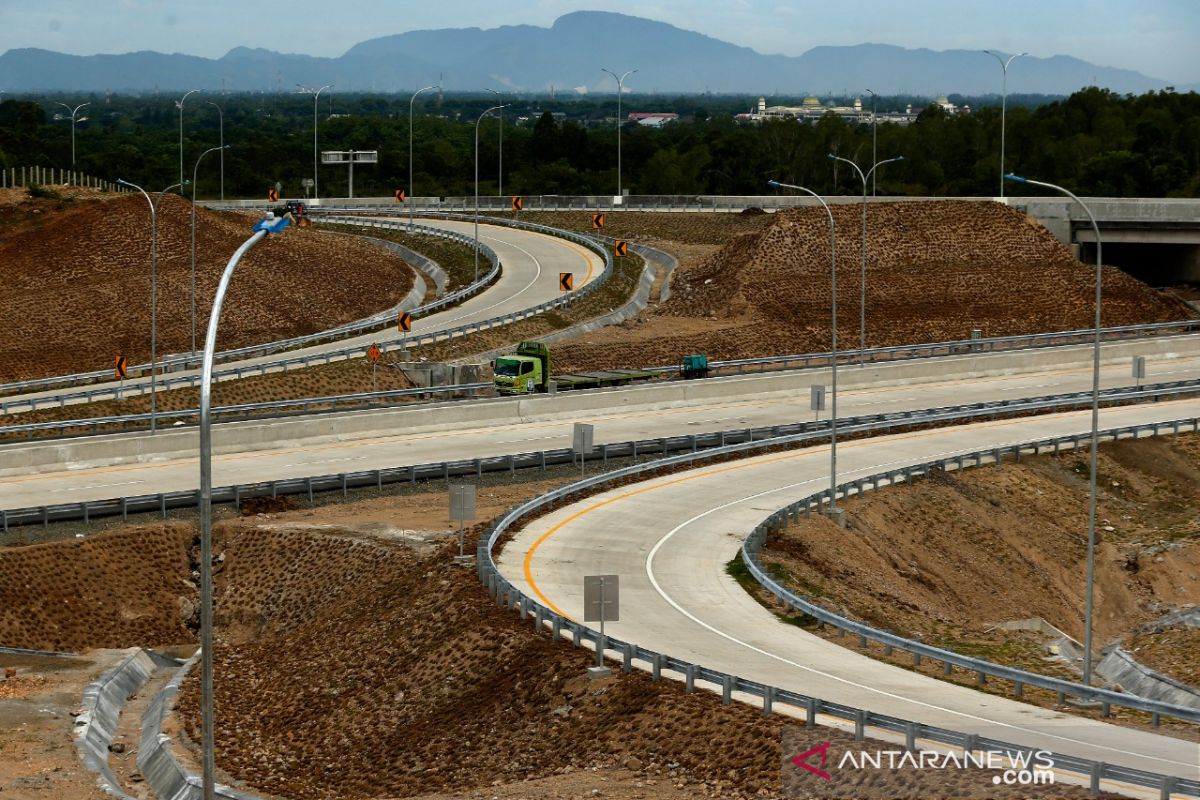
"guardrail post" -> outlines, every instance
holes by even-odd
[[[562,618],[556,613],[552,618],[552,641],[557,642],[560,637]]]
[[[866,712],[862,710],[855,710],[855,717],[854,741],[863,741],[865,737]]]
[[[582,643],[582,637],[581,630],[578,626],[573,629],[573,646],[580,647]]]
[[[733,676],[727,674],[722,676],[722,703],[725,705],[730,705],[732,701]]]
[[[1165,775],[1164,774],[1160,788],[1160,800],[1170,800],[1170,796],[1172,792],[1174,781],[1173,776]]]
[[[46,528],[48,527],[48,506],[42,506],[42,515],[43,527]]]
[[[546,470],[546,454],[544,450],[539,453],[540,457],[540,463],[541,469],[544,473]]]
[[[120,500],[120,504],[122,516],[122,521],[127,521],[128,515],[128,502],[127,497],[122,497]]]
[[[1161,719],[1159,712],[1153,712],[1151,715],[1151,723],[1153,728],[1159,728]]]
[[[978,734],[967,734],[964,746],[964,754],[967,755],[973,754],[978,748]]]
[[[812,728],[816,726],[817,708],[818,702],[816,698],[807,698],[805,702],[805,728]]]
[[[507,457],[507,462],[510,473],[510,475],[515,476],[515,456],[510,453]]]
[[[165,494],[160,493],[159,496],[160,505],[160,509],[161,515],[164,520],[167,518],[166,499]]]
[[[625,673],[631,673],[633,668],[633,647],[630,643],[623,646],[623,660],[622,671]]]
[[[1089,790],[1092,795],[1096,795],[1100,793],[1100,783],[1105,766],[1104,762],[1094,762],[1091,766],[1089,780]]]
[[[913,651],[912,656],[912,662],[913,666],[920,666],[922,659],[921,654]]]
[[[884,645],[884,650],[883,652],[884,656],[891,656],[893,653],[893,649],[894,649],[892,645]]]
[[[1107,701],[1102,701],[1101,705],[1102,707],[1102,716],[1106,718],[1111,716],[1111,704]]]
[[[519,612],[521,620],[526,620],[528,617],[528,597],[521,596],[519,604]]]
[[[982,685],[986,684],[986,677],[985,673],[981,670],[976,670],[976,677],[978,685]]]
[[[1023,688],[1024,684],[1017,680],[1014,684],[1014,698],[1019,699],[1023,699]]]
[[[1065,705],[1065,692],[1061,691],[1056,691],[1056,705],[1061,706]]]
[[[916,724],[912,722],[907,722],[905,728],[905,737],[906,741],[905,746],[907,752],[916,752]]]
[[[697,666],[694,664],[689,664],[685,671],[685,690],[687,693],[691,693],[695,691],[695,678],[697,670]]]
[[[865,635],[859,633],[857,646],[861,649],[867,647],[867,639]]]
[[[943,676],[951,676],[953,671],[953,666],[948,660],[943,663]]]
[[[662,654],[655,653],[652,658],[652,681],[657,682],[661,680],[662,658]]]

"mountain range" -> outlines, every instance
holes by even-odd
[[[420,86],[440,83],[448,92],[490,89],[515,92],[615,92],[615,82],[601,67],[619,72],[634,66],[639,71],[626,80],[626,92],[743,93],[770,95],[861,94],[867,87],[882,95],[994,94],[1000,86],[1000,69],[994,59],[978,51],[910,49],[884,44],[814,47],[798,57],[768,55],[657,21],[609,12],[581,11],[561,16],[548,28],[527,25],[410,31],[358,43],[337,59],[238,47],[217,59],[145,51],[123,54],[78,56],[31,48],[11,49],[0,56],[0,70],[7,92],[69,91],[172,92],[200,87],[215,91],[293,91],[296,85],[333,84],[338,92],[409,92]],[[1094,65],[1073,57],[1057,55],[1049,57],[1023,57],[1010,68],[1008,86],[1011,93],[1065,95],[1091,84],[1124,94],[1164,89],[1168,82],[1128,70]]]

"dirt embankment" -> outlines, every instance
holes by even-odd
[[[223,522],[217,526],[217,763],[222,770],[273,796],[329,798],[419,797],[440,800],[456,797],[541,799],[596,796],[656,800],[697,797],[780,797],[781,734],[794,721],[739,703],[726,707],[709,691],[688,695],[676,681],[653,682],[642,672],[589,682],[584,676],[590,654],[556,642],[490,601],[471,570],[450,565],[453,543],[436,531],[447,528],[444,492],[422,493]],[[17,573],[24,590],[2,601],[24,617],[42,601],[61,606],[66,590],[57,577],[62,568],[92,580],[107,602],[80,626],[71,646],[89,646],[88,632],[143,645],[156,639],[119,622],[153,607],[166,620],[180,610],[172,581],[186,571],[187,537],[145,528],[127,529],[89,540],[2,551],[5,557],[33,552],[46,556],[2,581]],[[994,787],[990,771],[842,771],[813,791],[828,796],[941,797],[1025,797],[1028,790]],[[545,483],[490,487],[480,496],[482,513],[491,514],[549,486]],[[197,683],[186,683],[182,699],[185,728],[197,739]],[[847,734],[820,728],[809,738],[831,741],[835,754],[856,748]],[[41,625],[65,624],[76,612],[66,606]],[[1081,790],[1057,788],[1038,797],[1084,797]],[[171,628],[164,622],[159,632],[169,641]],[[137,577],[156,573],[158,584]]]
[[[867,344],[872,347],[969,337],[972,328],[991,336],[1080,328],[1092,325],[1093,272],[1031,218],[999,204],[961,201],[872,204],[868,211],[867,297]],[[558,361],[566,369],[627,366],[629,352],[638,352],[639,363],[672,363],[688,352],[704,352],[716,360],[827,349],[830,341],[830,236],[824,209],[802,208],[759,217],[725,219],[725,234],[758,224],[761,228],[738,234],[699,264],[680,265],[669,301],[618,328],[597,332],[558,348]],[[854,205],[833,206],[837,229],[839,335],[844,346],[858,346],[861,255],[861,207]],[[1175,320],[1195,316],[1186,305],[1139,282],[1114,268],[1105,268],[1104,325]],[[675,227],[687,226],[687,215],[657,215],[677,217]]]
[[[92,195],[61,199],[23,197],[0,203],[0,264],[4,265],[5,292],[0,295],[0,321],[7,343],[0,358],[0,381],[109,368],[117,352],[124,352],[134,364],[150,360],[150,216],[145,199],[140,194]],[[295,225],[282,234],[262,241],[245,256],[231,285],[223,314],[219,347],[228,348],[317,331],[363,317],[398,303],[412,288],[415,273],[402,259],[380,247]],[[164,195],[158,208],[157,273],[158,355],[189,351],[191,344],[191,204],[175,194]],[[249,234],[254,216],[197,209],[197,346],[203,346],[204,330],[217,284],[228,259]]]
[[[765,559],[796,588],[823,605],[898,633],[967,652],[1005,659],[1014,644],[1010,635],[989,630],[994,623],[1039,616],[1081,640],[1085,582],[1088,476],[1087,452],[1023,459],[1019,463],[936,475],[916,482],[869,493],[846,503],[848,524],[844,531],[823,518],[806,519],[769,538]],[[1100,453],[1095,627],[1097,649],[1176,609],[1200,602],[1200,436],[1190,436],[1104,444]],[[1177,671],[1175,666],[1197,664],[1196,638],[1168,633],[1143,633],[1133,644],[1150,652],[1156,665],[1183,680],[1196,677],[1193,668]]]

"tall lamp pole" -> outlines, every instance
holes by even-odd
[[[223,138],[223,110],[221,106],[214,102],[208,100],[208,104],[213,106],[218,110],[219,118],[219,149],[222,151],[220,155],[220,200],[224,203],[224,150],[227,149],[224,145]],[[195,350],[194,335],[194,314],[193,317],[193,354]]]
[[[200,390],[200,429],[199,438],[200,460],[201,582],[201,700],[202,722],[202,797],[206,800],[213,800],[215,791],[214,723],[213,704],[213,601],[212,560],[212,506],[211,384],[214,355],[220,316],[226,293],[234,271],[244,254],[271,232],[279,232],[288,225],[285,218],[256,223],[254,234],[237,249],[230,259],[220,279],[209,318],[203,356]]]
[[[771,179],[767,184],[773,187],[797,190],[812,196],[823,206],[829,219],[831,251],[831,430],[830,475],[830,496],[829,515],[836,520],[839,516],[836,501],[837,475],[837,379],[838,362],[837,319],[836,244],[836,232],[834,218],[830,208],[823,198],[808,188],[796,185],[782,183]]]
[[[151,319],[151,333],[150,337],[151,351],[151,391],[150,396],[151,408],[150,412],[151,434],[156,433],[157,426],[156,419],[156,376],[157,370],[156,347],[156,314],[157,310],[156,279],[157,205],[141,186],[128,182],[122,179],[117,179],[117,184],[131,188],[141,192],[146,199],[150,210],[152,234],[151,239],[151,289],[150,293]],[[167,192],[183,184],[174,184],[158,193],[160,197]]]
[[[618,77],[615,72],[602,68],[602,71],[607,73],[616,79],[618,90],[617,137],[618,149],[618,190],[617,197],[623,199],[621,177],[621,136],[622,122],[621,107],[623,91],[623,81],[629,75],[637,72],[637,69],[632,69],[627,71]]]
[[[438,86],[427,86],[415,91],[410,99],[409,130],[409,169],[408,196],[410,232],[413,226],[413,215],[414,211],[413,194],[413,138],[414,124],[413,109],[415,100],[421,93],[439,88]]]
[[[318,103],[320,93],[327,89],[332,87],[332,84],[323,86],[318,89],[314,90],[310,87],[300,86],[301,93],[309,93],[314,95],[313,116],[313,130],[314,188],[313,197],[314,201],[319,201],[318,145]]]
[[[498,115],[499,125],[498,174],[498,197],[502,197],[503,161],[503,114],[502,109]],[[503,103],[503,93],[496,90],[488,89],[489,92],[496,94],[498,103]],[[501,104],[500,108],[505,107]]]
[[[1025,52],[1012,55],[1006,60],[999,54],[990,50],[984,50],[984,52],[994,57],[1000,63],[1002,70],[1002,118],[1001,125],[1000,194],[1001,199],[1005,196],[1005,141],[1006,119],[1007,70],[1013,60],[1019,57],[1029,55]]]
[[[176,104],[179,111],[179,163],[180,169],[179,182],[179,186],[184,185],[184,161],[183,154],[184,150],[183,137],[183,117],[184,105],[188,96],[193,93],[203,91],[202,89],[195,89],[187,91]]]
[[[71,111],[70,119],[71,123],[72,163],[73,169],[76,161],[75,128],[77,122],[85,121],[88,117],[82,117],[77,120],[76,116],[79,110],[89,105],[86,101],[73,109],[65,103],[58,102],[57,104]]]
[[[475,282],[478,282],[479,262],[479,235],[478,231],[479,221],[479,125],[483,118],[491,112],[502,109],[505,105],[499,105],[487,109],[478,117],[475,129],[475,203],[474,226],[474,250]]]
[[[1099,407],[1102,281],[1102,247],[1099,229],[1095,218],[1088,206],[1074,194],[1065,188],[1054,184],[1008,174],[1004,177],[1010,181],[1052,189],[1069,197],[1083,209],[1089,220],[1096,238],[1095,295],[1092,377],[1092,403],[1090,449],[1090,468],[1087,545],[1083,682],[1087,685],[1091,685],[1092,661],[1094,574],[1094,566],[1096,538]]]
[[[191,232],[191,354],[194,358],[196,351],[196,220],[196,194],[198,175],[198,168],[204,156],[215,151],[222,151],[222,157],[227,145],[206,150],[200,155],[195,163],[192,185]]]
[[[865,90],[872,96],[872,163],[877,162],[877,116],[876,112],[877,104],[877,94],[869,88]],[[877,176],[872,176],[872,197],[876,196],[876,184]]]
[[[861,256],[860,299],[860,343],[859,364],[861,368],[865,363],[866,335],[866,320],[865,309],[866,299],[867,227],[867,198],[866,191],[868,178],[872,176],[879,167],[888,163],[903,160],[903,155],[881,161],[876,162],[865,175],[854,161],[832,154],[828,154],[830,159],[847,163],[855,169],[862,181],[862,233]]]

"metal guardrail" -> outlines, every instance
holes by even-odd
[[[478,576],[498,605],[519,610],[522,619],[532,619],[535,630],[542,631],[549,621],[553,641],[568,635],[576,646],[589,641],[597,652],[621,659],[623,671],[630,672],[635,661],[645,663],[656,682],[665,669],[682,676],[690,693],[700,680],[721,691],[724,703],[731,703],[733,691],[762,698],[764,715],[770,715],[776,702],[804,710],[807,727],[814,726],[819,713],[854,723],[856,740],[862,740],[867,726],[905,735],[906,749],[913,750],[919,738],[970,751],[1034,752],[1033,748],[885,715],[766,685],[657,652],[604,634],[568,619],[523,593],[500,573],[491,552],[518,521],[560,501],[572,499],[627,478],[637,478],[669,467],[690,465],[713,458],[744,453],[757,447],[782,445],[812,437],[804,434],[764,442],[717,447],[703,454],[691,453],[633,466],[572,483],[513,508],[485,532],[477,551]],[[1054,767],[1088,777],[1093,793],[1105,779],[1159,790],[1163,798],[1178,793],[1200,797],[1200,782],[1058,753],[1052,753]]]
[[[523,618],[532,617],[538,630],[549,620],[554,638],[569,633],[577,645],[586,640],[605,653],[615,652],[628,672],[636,659],[648,665],[656,681],[664,669],[684,676],[689,692],[698,680],[720,687],[726,703],[734,691],[762,697],[764,713],[770,714],[776,701],[805,710],[807,724],[812,727],[819,713],[854,722],[856,738],[862,739],[866,726],[904,735],[909,749],[921,738],[971,750],[1029,752],[1031,748],[884,715],[750,681],[612,638],[565,618],[522,593],[499,572],[490,553],[515,522],[555,502],[628,478],[713,459],[821,439],[827,436],[828,421],[633,441],[600,445],[602,464],[610,457],[633,457],[658,453],[664,458],[600,474],[555,490],[512,509],[491,526],[478,547],[478,576],[498,602],[520,610]],[[239,503],[242,498],[307,493],[311,504],[314,492],[370,486],[471,475],[574,462],[574,450],[565,449],[222,487],[213,491],[213,501]],[[941,422],[1089,406],[1090,391],[1023,400],[1010,400],[841,419],[839,429],[845,437]],[[196,490],[0,511],[0,524],[6,533],[10,525],[80,519],[150,511],[165,514],[168,509],[196,506],[200,493]],[[1104,778],[1162,790],[1165,797],[1174,792],[1200,797],[1200,782],[1054,753],[1054,766],[1089,777],[1094,790]],[[1200,393],[1200,380],[1129,390],[1111,390],[1105,393],[1106,402],[1147,401]],[[671,450],[684,450],[684,454],[666,457]]]
[[[441,396],[448,399],[457,395],[477,396],[479,392],[493,387],[493,383],[473,383],[360,393],[220,406],[211,409],[213,415],[243,419],[259,419],[283,416],[282,409],[309,409],[320,406],[325,413],[355,409],[377,409],[395,406],[395,400],[406,397]],[[73,431],[72,436],[112,432],[97,430],[102,426],[124,426],[151,420],[151,413],[134,414],[61,420],[6,426],[0,426],[0,436],[85,428],[93,429],[85,432]],[[154,416],[159,422],[197,418],[200,412],[197,408],[157,412]],[[262,411],[275,413],[255,414]],[[290,413],[305,413],[298,410]]]
[[[357,321],[343,324],[327,330],[272,342],[220,351],[215,356],[220,363],[236,359],[260,356],[379,329],[392,323],[394,317],[393,309]],[[481,244],[480,251],[493,267],[478,282],[412,310],[413,317],[418,318],[478,293],[498,277],[501,268],[499,257],[491,247]],[[76,385],[112,379],[112,370],[99,370],[90,372],[21,381],[0,385],[0,394],[59,386]],[[160,371],[179,370],[199,367],[200,357],[189,354],[182,354],[157,361]],[[474,248],[474,238],[432,227],[417,225],[418,233],[447,239]],[[148,373],[151,366],[148,362],[128,367],[131,373]],[[352,220],[350,224],[362,226],[360,220]],[[0,414],[6,410],[0,403]],[[380,226],[373,227],[399,227],[399,225]],[[70,395],[69,400],[81,395]]]
[[[1020,698],[1026,685],[1054,692],[1061,705],[1066,696],[1101,704],[1103,716],[1109,716],[1111,705],[1151,713],[1153,726],[1158,727],[1160,716],[1164,715],[1200,724],[1200,710],[1043,675],[964,655],[893,634],[837,614],[792,592],[769,575],[760,558],[767,537],[771,531],[828,506],[833,493],[827,489],[790,504],[770,515],[756,526],[742,544],[742,557],[750,572],[761,585],[789,608],[807,614],[820,622],[857,636],[861,648],[869,641],[878,642],[886,648],[910,653],[916,666],[925,658],[943,662],[946,675],[955,667],[975,673],[981,685],[989,676],[1013,682],[1015,697]],[[885,471],[840,484],[836,491],[839,498],[861,495],[867,490],[912,481],[933,471],[1001,463],[1006,455],[1018,462],[1023,454],[1036,456],[1048,451],[1058,454],[1064,449],[1075,449],[1090,443],[1090,434],[1073,434],[996,447]],[[1100,440],[1138,438],[1145,432],[1152,436],[1200,430],[1200,417],[1165,422],[1116,427],[1100,431]]]
[[[600,244],[586,237],[565,232],[557,232],[564,238],[584,244],[605,258],[605,268],[600,276],[578,289],[532,307],[467,324],[428,333],[411,335],[399,340],[377,343],[383,353],[444,341],[520,321],[572,303],[592,293],[613,273],[612,255]],[[351,346],[317,353],[276,359],[254,365],[230,368],[214,372],[214,380],[235,379],[328,363],[361,354],[361,346]],[[0,399],[0,414],[63,406],[72,400],[90,402],[102,398],[121,397],[127,394],[145,394],[149,392],[149,384],[144,382],[122,389],[111,386],[98,389],[37,398],[19,398],[7,401]],[[183,376],[162,376],[158,382],[159,390],[198,386],[200,379],[199,373]],[[352,224],[367,227],[400,227],[400,223],[355,219]],[[461,299],[460,293],[454,293],[414,311],[415,313]],[[522,225],[516,227],[553,231],[544,226]],[[489,275],[498,275],[499,261]],[[478,291],[485,281],[468,288]]]

